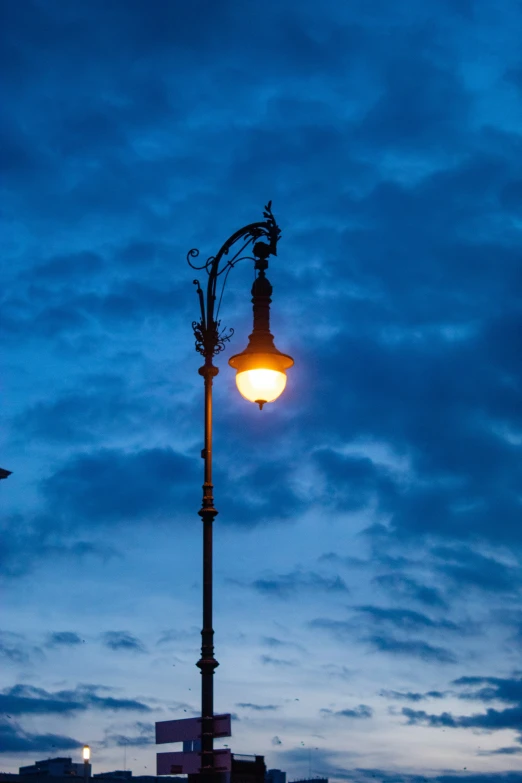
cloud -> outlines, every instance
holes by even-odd
[[[391,478],[388,470],[375,464],[372,460],[366,457],[343,455],[336,452],[331,449],[321,449],[314,452],[313,457],[319,468],[328,478],[327,496],[329,500],[337,500],[337,505],[346,510],[355,510],[363,508],[376,498],[394,497],[396,493],[395,483]]]
[[[260,658],[261,662],[266,665],[272,665],[278,667],[284,667],[295,666],[297,662],[290,660],[277,658],[272,656],[265,655],[261,655]]]
[[[82,638],[76,632],[64,631],[60,632],[53,632],[48,635],[47,645],[52,647],[57,646],[66,646],[70,647],[82,644]]]
[[[383,589],[388,593],[391,592],[398,596],[404,596],[416,601],[426,606],[437,608],[446,608],[447,604],[441,593],[440,589],[435,587],[422,584],[410,577],[401,574],[393,573],[375,576],[373,582]]]
[[[23,684],[17,684],[2,691],[0,695],[0,708],[2,712],[11,715],[34,714],[48,714],[67,715],[85,711],[91,708],[104,711],[129,711],[147,712],[151,709],[144,703],[134,699],[122,699],[109,696],[100,696],[97,692],[100,686],[80,685],[74,690],[63,690],[52,693],[41,688]]]
[[[46,752],[50,754],[54,754],[59,750],[73,750],[82,747],[84,743],[82,743],[70,737],[48,733],[44,734],[29,733],[13,720],[2,718],[0,720],[0,753],[13,753]]]
[[[30,663],[33,658],[42,658],[42,650],[38,647],[28,643],[24,635],[6,631],[0,631],[0,655],[6,661],[14,664],[23,665]]]
[[[309,625],[311,629],[319,628],[330,632],[343,641],[348,636],[353,633],[354,627],[352,621],[346,621],[334,620],[326,618],[317,618],[310,621]]]
[[[337,677],[343,680],[351,680],[354,676],[354,671],[345,666],[341,666],[334,664],[323,664],[322,667],[328,674],[329,677]]]
[[[493,701],[504,702],[513,705],[502,709],[488,708],[483,712],[476,712],[466,715],[456,715],[448,710],[438,714],[429,713],[424,710],[419,710],[403,707],[400,712],[406,719],[408,725],[416,725],[447,729],[468,729],[487,732],[510,730],[517,732],[517,743],[522,740],[522,680],[518,677],[507,678],[464,676],[453,680],[452,685],[458,690],[448,692],[453,696],[465,701],[481,701],[486,704]],[[382,695],[389,697],[417,701],[427,698],[442,698],[446,694],[436,691],[423,694],[414,694],[383,691]],[[520,746],[509,746],[491,750],[480,750],[477,755],[513,755],[522,752]]]
[[[456,659],[453,652],[445,648],[431,644],[423,640],[411,639],[401,640],[389,635],[372,633],[358,637],[358,640],[369,645],[379,652],[388,653],[392,655],[417,658],[428,662],[455,663]],[[316,618],[309,623],[310,628],[317,628],[328,631],[341,641],[346,641],[347,638],[353,638],[357,632],[358,626],[351,620],[346,621],[323,618]],[[403,617],[402,610],[398,610],[398,621],[392,610],[391,616],[393,626],[397,621],[402,628]],[[421,628],[426,626],[421,622]]]
[[[416,630],[435,629],[455,631],[460,630],[456,624],[447,620],[434,620],[428,616],[421,613],[409,609],[387,608],[368,605],[353,607],[359,612],[367,616],[377,623],[387,623],[399,629],[406,630]]]
[[[424,711],[416,711],[406,707],[402,708],[402,713],[407,719],[409,725],[425,725],[433,727],[458,728],[469,728],[480,729],[488,731],[506,729],[522,730],[522,706],[502,710],[488,709],[485,713],[466,716],[455,716],[448,712],[444,712],[438,715],[429,714]]]
[[[294,643],[278,639],[279,638],[268,636],[270,637],[262,637],[262,643],[268,647],[272,647],[293,646]]]
[[[140,521],[144,519],[170,520],[173,507],[191,512],[197,505],[197,488],[200,484],[199,461],[168,448],[157,447],[132,451],[108,448],[74,454],[40,484],[48,518],[56,520],[53,526],[64,529],[77,528],[86,524],[102,526],[119,522]],[[215,470],[215,487],[222,487],[219,510],[227,523],[251,526],[273,518],[274,514],[283,518],[300,507],[301,502],[284,487],[280,477],[289,469],[273,464],[251,467],[248,474],[239,478],[218,465]],[[336,589],[342,589],[342,580],[323,579],[324,585]],[[251,489],[248,495],[240,491],[246,482]],[[321,584],[321,577],[317,576],[317,582]]]
[[[453,681],[453,685],[461,691],[456,694],[462,700],[473,700],[485,702],[498,701],[510,703],[514,705],[501,710],[488,707],[485,712],[468,715],[455,715],[449,712],[444,712],[440,714],[430,714],[425,711],[413,710],[409,708],[402,708],[402,713],[407,720],[408,724],[423,725],[434,727],[475,729],[487,731],[492,731],[510,729],[516,731],[522,737],[522,678],[506,678],[463,676]],[[502,755],[501,749],[497,752]],[[512,752],[507,750],[507,754]]]
[[[456,662],[456,657],[451,651],[439,646],[435,646],[423,641],[417,640],[398,640],[390,636],[380,635],[371,635],[366,639],[376,650],[394,655],[400,656],[417,658],[429,662],[435,662],[447,664]]]
[[[357,707],[344,709],[336,711],[324,708],[319,711],[325,715],[332,715],[340,717],[353,718],[360,718],[367,719],[373,716],[373,709],[367,705],[362,704]]]
[[[117,526],[172,519],[172,508],[197,510],[201,465],[193,414],[201,398],[189,324],[196,309],[182,250],[196,244],[213,253],[225,227],[246,224],[270,191],[284,230],[280,255],[273,262],[275,341],[297,357],[281,404],[245,416],[216,382],[216,497],[222,523],[248,529],[263,522],[277,526],[277,551],[286,551],[291,526],[305,513],[308,533],[299,547],[372,547],[369,561],[343,564],[358,569],[357,578],[302,571],[292,587],[295,563],[265,562],[257,597],[298,599],[309,591],[336,600],[349,585],[375,633],[367,643],[353,623],[320,618],[314,626],[385,653],[391,666],[458,655],[438,642],[452,619],[465,631],[468,616],[491,616],[496,639],[504,596],[516,599],[521,528],[520,285],[520,135],[513,109],[521,87],[516,3],[497,16],[485,13],[485,3],[457,0],[375,4],[326,2],[318,15],[312,3],[190,2],[179,15],[168,5],[94,0],[85,7],[30,0],[6,5],[4,52],[9,116],[0,128],[8,237],[1,315],[14,397],[10,453],[27,463],[27,442],[32,443],[31,464],[4,483],[15,512],[9,519],[1,571],[22,579],[31,563],[69,565],[76,584],[85,553],[107,558],[90,538],[108,529],[126,547]],[[223,324],[250,323],[248,294],[229,286]],[[484,706],[499,708],[486,694],[503,692],[497,683],[452,685],[462,693],[481,694]],[[24,646],[4,637],[4,659],[19,667]],[[346,759],[330,758],[332,773],[370,780],[370,772],[341,769]],[[87,375],[112,373],[121,380],[101,393]],[[487,79],[475,55],[487,39]],[[351,540],[363,516],[369,529],[367,537]],[[224,30],[236,44],[223,48]]]
[[[131,732],[120,733],[109,728],[105,731],[105,735],[102,746],[108,748],[116,746],[121,747],[125,747],[129,746],[136,747],[147,746],[155,744],[155,725],[151,723],[146,723],[138,721],[129,726]]]
[[[5,516],[2,533],[3,548],[0,564],[0,570],[4,578],[19,579],[32,571],[37,565],[41,565],[47,561],[58,562],[70,561],[81,565],[87,557],[106,562],[121,555],[113,546],[82,539],[72,541],[66,538],[60,540],[56,528],[60,521],[48,514],[28,514],[24,516],[18,514]]]
[[[125,631],[110,631],[102,634],[102,639],[105,646],[114,651],[126,651],[143,653],[145,652],[145,648],[142,642],[136,637]]]
[[[346,593],[349,591],[347,586],[343,580],[338,576],[332,577],[327,577],[311,571],[307,572],[298,569],[290,573],[278,575],[271,578],[261,578],[252,582],[252,586],[260,593],[281,598],[288,598],[297,593],[303,590],[322,590],[329,593]]]
[[[190,635],[197,639],[200,629],[195,626],[191,628],[182,630],[176,629],[168,629],[162,632],[156,643],[159,646],[169,644],[172,642],[176,642],[185,641]]]
[[[236,706],[238,707],[251,709],[255,711],[274,711],[280,708],[276,705],[260,705],[246,702],[248,703],[237,703]]]
[[[361,138],[370,148],[381,147],[395,150],[402,149],[411,152],[417,149],[436,148],[441,142],[453,148],[464,143],[463,130],[468,124],[471,99],[464,86],[452,71],[450,64],[437,65],[428,57],[423,57],[415,47],[402,50],[404,54],[390,62],[383,80],[385,88],[381,97],[365,117],[360,132]],[[422,83],[424,87],[423,99],[415,101],[414,96]],[[416,76],[411,77],[411,72],[414,67]],[[422,40],[423,35],[418,31]]]
[[[521,585],[520,571],[518,567],[511,566],[492,557],[483,555],[469,547],[458,547],[438,546],[431,551],[440,562],[437,566],[439,571],[448,577],[461,588],[465,585],[495,592],[512,592],[517,590]]]
[[[29,272],[25,271],[20,274],[20,278],[24,279],[29,283],[46,283],[53,282],[57,284],[62,284],[67,280],[83,280],[87,277],[106,271],[106,262],[100,253],[89,251],[82,251],[63,254],[58,254],[47,258],[44,262],[35,264]]]
[[[70,444],[90,444],[98,442],[101,434],[110,426],[113,434],[131,429],[139,419],[150,413],[150,406],[142,399],[130,399],[125,389],[121,388],[108,391],[77,392],[73,391],[52,400],[39,401],[22,412],[13,422],[13,428],[18,438],[30,438],[34,441],[38,440],[47,443]]]
[[[252,527],[262,523],[269,523],[276,519],[285,519],[290,520],[301,510],[305,508],[305,502],[294,489],[292,478],[294,467],[291,460],[287,457],[281,458],[266,459],[274,444],[263,442],[262,432],[256,431],[257,445],[250,444],[251,454],[244,453],[244,441],[242,447],[243,460],[241,477],[237,476],[238,462],[228,466],[227,472],[217,463],[215,473],[215,485],[220,488],[219,511],[225,521],[229,524],[241,527]],[[227,432],[227,442],[232,449],[234,442],[234,436]],[[265,459],[260,459],[261,453],[265,453]],[[264,439],[270,431],[264,433]]]
[[[380,695],[386,698],[409,701],[414,702],[418,702],[430,698],[440,699],[444,698],[446,694],[440,691],[429,691],[425,693],[411,692],[402,692],[384,689],[380,691]]]
[[[74,456],[51,476],[42,482],[42,491],[49,508],[55,510],[68,526],[78,522],[101,525],[115,522],[166,517],[170,517],[176,500],[193,499],[189,487],[197,485],[196,462],[167,448],[154,448],[127,453],[121,450],[103,449],[90,453]]]
[[[460,687],[468,686],[472,689],[460,693],[460,698],[484,701],[493,701],[516,702],[522,704],[522,678],[518,677],[509,678],[464,676],[453,681],[453,685]],[[472,688],[473,686],[483,686],[479,687]]]

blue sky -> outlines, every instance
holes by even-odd
[[[227,357],[244,348],[251,326],[251,269],[245,261],[230,277],[220,316],[236,335],[220,358],[215,388],[215,547],[216,711],[234,713],[232,750],[259,754],[294,778],[313,772],[338,780],[520,782],[522,763],[521,383],[522,281],[520,258],[522,187],[520,4],[517,0],[396,0],[280,0],[263,4],[245,0],[88,0],[2,0],[2,66],[8,109],[1,127],[3,234],[4,438],[0,465],[14,472],[3,484],[0,769],[15,772],[20,764],[92,745],[94,771],[126,767],[149,774],[155,769],[154,721],[199,714],[200,609],[202,389],[191,326],[199,311],[186,251],[197,246],[206,259],[239,227],[259,219],[269,198],[282,231],[278,257],[271,260],[272,324],[278,348],[296,358],[283,396],[261,412],[238,395]]]

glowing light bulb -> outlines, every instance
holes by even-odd
[[[249,401],[257,403],[261,409],[265,403],[273,401],[278,398],[285,388],[287,379],[286,373],[277,370],[262,368],[245,370],[236,374],[236,381],[237,387],[242,396]]]

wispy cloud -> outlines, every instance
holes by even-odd
[[[376,650],[393,655],[417,658],[429,662],[446,664],[455,663],[457,659],[452,651],[442,647],[436,646],[420,640],[399,640],[391,636],[381,635],[374,634],[368,637],[367,640]]]
[[[338,576],[332,577],[322,575],[312,571],[294,570],[296,571],[286,574],[275,575],[272,577],[261,578],[252,582],[252,586],[259,592],[263,594],[275,596],[279,598],[287,598],[304,590],[319,590],[331,593],[349,593],[348,588],[344,581]]]
[[[402,700],[406,701],[417,702],[431,698],[436,699],[441,699],[445,697],[446,693],[441,691],[429,691],[425,693],[413,692],[410,691],[404,692],[384,689],[380,691],[380,695],[386,698],[397,700]]]
[[[279,706],[270,704],[268,705],[261,705],[248,702],[242,702],[236,704],[237,707],[249,709],[256,711],[274,711],[279,709]]]
[[[3,690],[0,694],[0,707],[3,713],[12,715],[35,714],[50,714],[67,715],[82,712],[91,709],[106,711],[131,711],[146,712],[150,711],[150,707],[144,703],[135,699],[117,698],[98,694],[99,686],[81,685],[72,690],[65,690],[50,692],[38,687],[23,684],[19,684]]]
[[[293,667],[297,666],[296,661],[285,659],[277,658],[272,656],[266,655],[261,655],[260,658],[261,662],[266,665],[272,665],[278,667]]]
[[[354,708],[348,708],[340,710],[335,710],[324,708],[319,711],[324,715],[330,715],[347,718],[357,718],[368,719],[373,716],[373,709],[367,705],[361,704]]]
[[[78,633],[69,631],[62,631],[60,632],[53,632],[48,635],[47,645],[52,647],[61,646],[71,647],[82,644],[82,639]]]
[[[153,723],[146,723],[138,721],[129,726],[129,730],[124,733],[116,731],[110,728],[105,732],[105,737],[101,746],[109,748],[114,746],[123,747],[138,747],[152,745],[155,743],[155,727]]]
[[[144,646],[140,639],[125,631],[109,631],[102,634],[101,638],[105,646],[114,651],[126,651],[142,653],[146,651]]]
[[[436,620],[422,613],[408,609],[394,608],[386,608],[367,605],[354,607],[359,612],[365,615],[377,623],[386,623],[400,629],[418,631],[418,630],[435,629],[455,631],[460,631],[459,627],[454,623],[448,620]]]

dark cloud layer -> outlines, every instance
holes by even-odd
[[[144,703],[134,699],[122,699],[111,696],[101,696],[96,692],[100,689],[96,686],[80,685],[74,690],[65,690],[50,692],[42,688],[22,684],[18,684],[9,688],[4,689],[0,695],[0,707],[3,713],[13,715],[36,714],[40,715],[51,714],[68,715],[84,711],[91,708],[112,711],[130,711],[147,712],[151,709]]]
[[[460,699],[480,701],[486,704],[492,701],[504,702],[513,705],[502,709],[487,707],[484,712],[477,712],[466,715],[455,715],[449,712],[443,712],[439,714],[432,714],[422,710],[415,710],[408,707],[402,707],[402,714],[410,725],[423,725],[435,728],[454,729],[470,729],[481,730],[489,732],[510,729],[518,733],[517,741],[522,742],[522,679],[515,677],[511,678],[479,677],[464,676],[455,680],[452,684],[457,687],[457,694]],[[506,748],[500,748],[495,753],[508,755],[514,752]]]
[[[8,718],[2,718],[0,721],[0,753],[46,753],[53,754],[60,750],[75,750],[79,748],[84,744],[70,737],[49,733],[43,734],[31,733],[26,731],[15,721]]]
[[[455,680],[453,684],[460,687],[466,687],[469,689],[460,693],[461,698],[473,699],[484,701],[522,702],[522,678],[518,677],[509,678],[493,677],[478,677],[464,676]]]
[[[170,513],[177,496],[186,497],[188,486],[199,479],[194,469],[193,462],[169,449],[151,449],[128,454],[112,450],[105,450],[95,453],[81,455],[74,458],[43,483],[43,493],[50,507],[54,509],[68,522],[71,518],[101,524],[126,520],[140,519]]]

